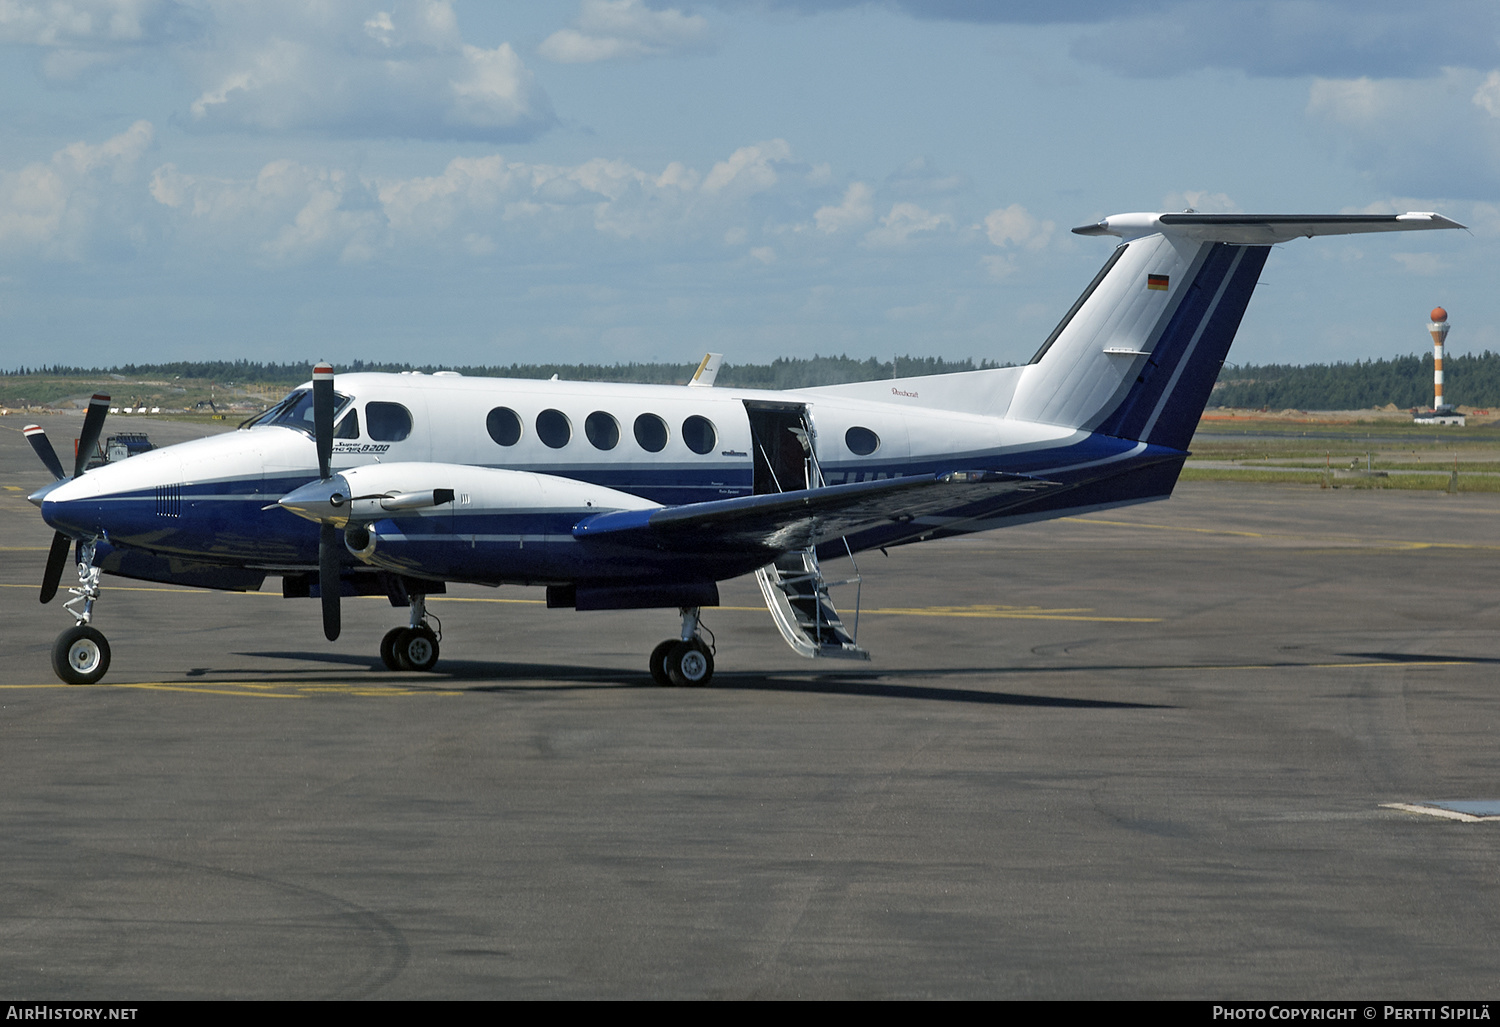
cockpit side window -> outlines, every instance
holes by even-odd
[[[302,431],[311,436],[314,430],[312,390],[300,389],[295,391],[251,423],[249,427],[272,425],[287,427]],[[335,421],[350,402],[350,396],[335,392]]]
[[[357,409],[350,411],[337,425],[334,434],[335,439],[358,439],[360,432],[359,418]]]

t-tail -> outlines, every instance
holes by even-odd
[[[1134,213],[1114,216],[1073,230],[1076,234],[1117,236],[1123,241],[1018,377],[1008,411],[1011,418],[1058,425],[1177,450],[1186,450],[1272,247],[1296,237],[1464,227],[1435,213],[1288,215]]]

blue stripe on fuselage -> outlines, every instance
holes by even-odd
[[[163,516],[155,488],[92,499],[43,504],[43,515],[54,527],[80,535],[106,534],[112,545],[233,565],[313,566],[317,558],[318,527],[274,505],[276,499],[316,478],[309,472],[270,478],[250,478],[177,486],[179,516]],[[587,567],[570,563],[584,557],[570,536],[577,517],[571,512],[466,515],[456,511],[450,516],[415,517],[383,522],[423,550],[389,569],[467,581],[530,576],[557,579],[559,568],[547,563],[561,560],[562,569],[595,578],[687,572],[701,579],[712,565],[713,577],[743,573],[744,553],[698,554],[690,564],[678,553],[649,559],[636,552],[590,547]],[[1094,433],[1062,448],[978,452],[895,463],[864,463],[829,467],[829,481],[939,474],[957,470],[987,470],[1040,477],[1077,487],[1127,474],[1132,468],[1162,461],[1171,451]],[[646,495],[687,494],[697,501],[726,498],[721,489],[746,486],[725,486],[726,469],[648,471],[638,466],[604,470],[596,466],[571,477]],[[971,505],[952,511],[953,516],[973,517],[984,513]],[[513,537],[515,550],[531,549],[520,561],[505,552]],[[884,535],[861,540],[861,547],[888,543]],[[436,555],[436,542],[452,551],[449,557]],[[498,546],[493,562],[479,549]]]

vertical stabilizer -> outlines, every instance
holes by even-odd
[[[1118,215],[1073,231],[1086,235],[1115,235],[1124,240],[1023,372],[1007,416],[1064,426],[1185,451],[1232,343],[1272,245],[1302,236],[1463,227],[1436,214],[1372,215],[1208,215],[1191,213]]]

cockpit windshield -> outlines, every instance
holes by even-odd
[[[313,398],[311,389],[299,389],[292,392],[277,404],[258,417],[248,423],[245,427],[250,428],[267,425],[283,426],[302,431],[310,436],[314,434],[314,419]],[[334,420],[337,421],[339,415],[349,404],[351,397],[335,392]]]

